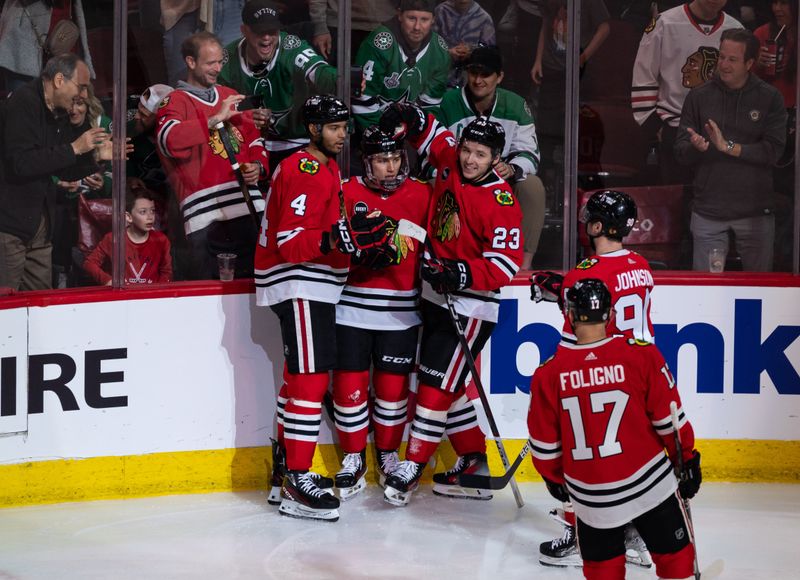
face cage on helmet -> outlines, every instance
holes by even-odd
[[[382,190],[390,193],[395,191],[403,184],[410,174],[410,169],[406,152],[403,148],[392,152],[381,152],[363,156],[365,175],[367,181]],[[393,178],[378,181],[375,177],[372,170],[372,158],[377,156],[395,152],[400,154],[401,161],[400,168],[397,175]]]

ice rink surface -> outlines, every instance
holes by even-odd
[[[518,511],[509,488],[499,493],[489,502],[434,497],[429,484],[420,488],[407,508],[395,508],[383,502],[381,490],[375,485],[342,506],[338,523],[311,522],[283,517],[257,492],[190,495],[49,505],[0,510],[0,579],[252,579],[341,579],[360,578],[462,580],[479,578],[492,580],[582,578],[580,570],[541,567],[536,560],[538,543],[561,535],[561,529],[546,513],[558,504],[546,494],[543,484],[528,483],[520,485],[527,506]],[[794,485],[705,483],[692,505],[702,571],[721,559],[725,568],[719,577],[734,580],[779,580],[800,579],[797,554],[800,546],[800,486]],[[654,571],[627,566],[629,579],[656,578]]]

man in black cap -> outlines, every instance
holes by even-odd
[[[242,11],[242,38],[225,46],[224,64],[219,77],[219,83],[236,89],[239,93],[255,97],[246,106],[259,108],[254,113],[254,120],[262,129],[270,155],[270,165],[273,169],[281,160],[308,143],[308,138],[300,118],[300,109],[308,97],[314,94],[336,93],[336,69],[328,64],[309,44],[298,37],[282,30],[277,4],[268,0],[248,0]]]
[[[502,125],[506,135],[505,145],[495,169],[513,188],[514,195],[518,198],[523,214],[524,257],[522,268],[529,269],[538,244],[544,221],[545,201],[545,189],[537,174],[540,156],[534,121],[527,103],[521,96],[498,86],[504,77],[501,53],[496,47],[479,46],[472,51],[466,63],[467,81],[464,87],[449,90],[444,96],[436,116],[457,138],[467,125],[477,117],[484,116]]]

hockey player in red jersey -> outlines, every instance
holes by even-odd
[[[693,498],[701,484],[700,455],[694,448],[694,432],[684,413],[674,379],[658,349],[650,343],[608,334],[608,323],[612,313],[610,292],[601,280],[588,278],[577,281],[566,293],[566,312],[575,333],[575,343],[561,342],[554,356],[543,363],[533,375],[528,420],[532,460],[554,498],[564,501],[571,499],[577,516],[577,533],[585,578],[595,580],[617,580],[625,578],[625,526],[632,521],[651,550],[659,578],[686,579],[693,577],[694,549],[681,498]],[[677,450],[669,405],[677,403],[682,448]],[[685,478],[678,483],[670,459],[677,463],[678,453],[683,458]]]
[[[387,223],[383,216],[356,216],[351,220],[342,219],[340,171],[334,158],[341,150],[348,133],[349,109],[335,97],[323,95],[309,98],[303,106],[303,119],[310,136],[310,145],[282,160],[273,176],[255,255],[256,304],[270,306],[279,318],[284,348],[284,382],[278,396],[278,440],[273,447],[273,475],[269,503],[280,503],[280,513],[294,517],[334,521],[338,519],[339,500],[328,492],[333,481],[309,471],[319,435],[322,400],[328,388],[329,374],[336,364],[335,307],[346,281],[351,254],[384,243]]]
[[[428,184],[410,178],[404,140],[371,126],[365,130],[361,143],[365,175],[347,180],[343,184],[346,215],[369,214],[378,211],[389,218],[389,243],[383,247],[356,253],[346,284],[336,308],[337,343],[347,347],[338,349],[338,363],[333,375],[333,391],[335,407],[335,423],[340,446],[344,454],[342,469],[334,476],[340,499],[348,499],[364,489],[367,467],[365,453],[371,415],[380,485],[398,463],[398,451],[406,424],[409,375],[414,367],[421,318],[419,310],[419,266],[422,250],[411,238],[401,237],[396,231],[397,220],[406,219],[418,224],[426,223],[431,193]],[[371,366],[374,397],[371,413],[368,403]]]
[[[653,327],[650,317],[650,300],[653,287],[653,278],[648,262],[640,255],[623,247],[623,240],[631,231],[637,220],[637,208],[633,199],[625,192],[606,190],[593,193],[587,202],[581,218],[594,253],[580,263],[564,277],[554,272],[537,272],[532,277],[531,295],[533,300],[557,302],[564,308],[565,293],[579,280],[588,277],[602,279],[611,292],[614,315],[609,324],[609,333],[648,342],[653,342]],[[539,560],[542,564],[554,566],[581,566],[581,560],[578,552],[575,531],[575,515],[568,501],[561,515],[556,509],[551,514],[566,526],[562,537],[541,544]],[[653,564],[650,555],[635,530],[631,528],[627,532],[629,562],[647,567]],[[564,309],[564,323],[562,331],[562,342],[575,342],[575,337],[569,317]]]
[[[424,468],[444,435],[448,411],[462,399],[468,368],[445,301],[445,292],[452,298],[473,356],[477,357],[496,323],[499,307],[499,289],[510,281],[519,269],[522,259],[521,212],[509,186],[493,169],[503,148],[505,136],[501,126],[484,118],[475,119],[463,131],[457,144],[451,132],[414,105],[394,104],[381,117],[381,127],[391,131],[398,127],[407,132],[409,141],[437,172],[428,220],[428,236],[433,250],[422,265],[423,290],[422,297],[423,332],[418,376],[419,382],[415,415],[410,432],[405,459],[387,479],[384,498],[393,505],[406,505],[417,486]],[[435,477],[435,492],[458,497],[492,498],[484,492],[471,492],[457,485],[453,473],[487,471],[485,438],[473,414],[448,435],[460,458],[455,469]]]
[[[233,90],[215,83],[222,65],[222,48],[217,38],[209,33],[203,32],[188,37],[181,47],[188,69],[186,82],[182,81],[161,103],[157,115],[157,149],[171,185],[177,196],[191,253],[192,269],[189,277],[205,279],[218,278],[217,253],[236,253],[236,277],[252,277],[253,250],[256,239],[256,231],[242,192],[216,125],[224,121],[232,142],[232,148],[237,151],[243,177],[256,211],[264,211],[264,199],[258,187],[258,180],[267,176],[268,158],[264,143],[250,116],[239,113],[235,107],[244,97]]]

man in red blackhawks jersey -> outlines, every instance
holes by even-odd
[[[242,173],[257,212],[264,211],[264,200],[257,184],[259,179],[265,177],[268,164],[267,151],[250,115],[238,113],[236,106],[244,97],[233,90],[216,84],[222,65],[223,53],[218,39],[210,33],[200,32],[187,38],[180,47],[188,68],[187,81],[180,81],[176,89],[161,102],[157,115],[157,148],[163,165],[179,201],[192,260],[191,278],[209,279],[218,278],[217,253],[236,253],[236,277],[252,277],[253,250],[257,233],[216,125],[223,121],[231,138],[233,149],[237,151]]]
[[[336,309],[337,344],[347,347],[338,349],[338,363],[333,375],[333,391],[335,406],[335,423],[340,446],[344,454],[342,469],[334,476],[340,499],[348,499],[364,489],[367,468],[365,455],[370,417],[368,398],[371,366],[374,397],[371,414],[380,484],[384,485],[386,477],[398,463],[398,451],[406,424],[409,374],[414,368],[421,316],[419,310],[419,267],[423,249],[413,239],[397,234],[397,220],[406,219],[418,224],[426,224],[431,192],[427,183],[408,178],[409,167],[404,140],[371,125],[365,131],[361,141],[365,176],[346,180],[343,185],[346,214],[353,220],[357,214],[369,215],[377,210],[389,218],[389,243],[382,248],[360,252],[354,256],[346,285]]]
[[[659,578],[686,579],[693,577],[694,550],[681,499],[695,496],[701,483],[700,454],[694,448],[694,432],[682,409],[678,390],[663,357],[653,344],[608,333],[609,320],[613,314],[611,293],[600,279],[586,278],[575,282],[566,292],[566,314],[575,333],[575,343],[561,342],[554,356],[543,363],[533,375],[528,420],[533,464],[545,480],[549,492],[560,501],[572,500],[577,518],[577,534],[585,579],[614,580],[625,578],[626,524],[633,522],[650,549]],[[677,450],[669,407],[673,401],[678,405],[681,448]],[[680,452],[687,477],[678,482],[669,459],[675,460]]]
[[[447,433],[460,458],[453,470],[434,476],[436,493],[458,497],[492,498],[482,490],[471,491],[456,485],[458,472],[487,470],[485,437],[477,423],[474,408],[464,395],[464,385],[469,371],[447,308],[444,293],[450,294],[464,329],[472,354],[477,357],[496,323],[499,307],[499,289],[510,281],[518,270],[522,260],[521,212],[509,186],[493,169],[503,148],[505,138],[502,126],[484,118],[475,119],[463,131],[457,144],[453,134],[416,106],[408,104],[392,104],[383,114],[380,127],[390,132],[405,131],[410,142],[437,172],[428,218],[428,232],[432,250],[422,264],[422,304],[423,332],[418,376],[419,382],[415,415],[410,432],[406,457],[386,480],[384,499],[394,505],[406,505],[418,484],[426,464],[435,451],[446,430],[448,411],[457,415],[460,421]]]
[[[653,288],[653,278],[648,262],[640,255],[624,248],[622,240],[630,233],[637,219],[637,208],[633,199],[625,192],[606,190],[593,193],[587,202],[582,217],[594,254],[584,260],[564,276],[550,271],[533,273],[530,297],[535,301],[558,302],[564,313],[562,342],[575,343],[575,337],[572,325],[565,309],[565,293],[579,280],[590,277],[602,280],[611,292],[613,315],[609,323],[609,333],[653,343],[653,327],[650,317],[650,299]],[[550,513],[565,526],[564,535],[541,545],[539,559],[542,564],[553,566],[580,566],[582,562],[578,550],[575,532],[575,515],[571,504],[566,502],[562,514],[555,510]],[[626,533],[629,563],[648,567],[653,564],[646,547],[634,528],[630,527]]]
[[[335,157],[341,150],[348,134],[349,109],[334,96],[320,95],[309,98],[303,106],[302,118],[311,139],[308,145],[283,160],[273,174],[255,256],[256,304],[270,307],[279,318],[284,348],[284,381],[278,396],[278,440],[273,445],[272,487],[268,502],[280,505],[280,514],[307,519],[338,520],[339,501],[331,492],[333,481],[310,471],[321,422],[321,405],[329,383],[329,372],[335,368],[337,356],[335,309],[346,281],[351,255],[382,245],[387,235],[387,222],[385,216],[356,214],[350,221],[342,217],[341,176]]]

